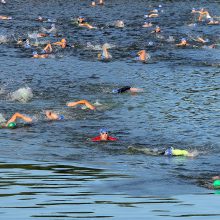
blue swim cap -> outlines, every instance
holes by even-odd
[[[108,133],[108,129],[105,128],[101,128],[100,131],[100,133]]]
[[[183,41],[184,41],[187,39],[185,38],[180,39]]]
[[[113,88],[112,93],[118,93],[118,89],[114,89]]]
[[[32,55],[37,55],[38,54],[37,51],[33,51]]]
[[[31,45],[29,44],[25,44],[24,47],[27,48],[31,48]]]
[[[173,148],[171,147],[169,148],[165,151],[164,155],[168,156],[172,156],[172,152]]]
[[[59,115],[58,121],[59,120],[64,120],[65,119],[64,115]]]

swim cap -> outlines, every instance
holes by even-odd
[[[37,55],[38,54],[37,51],[33,51],[32,55]]]
[[[147,44],[150,46],[153,46],[154,43],[151,41]]]
[[[105,128],[101,128],[100,131],[100,133],[108,133],[108,130]]]
[[[220,189],[220,180],[216,180],[213,182],[213,186],[216,190],[217,188]]]
[[[114,89],[113,88],[112,93],[118,93],[118,89]]]
[[[164,155],[168,156],[172,156],[172,153],[173,147],[168,148],[165,152]]]
[[[186,41],[186,38],[183,38],[180,40],[185,41]]]
[[[7,126],[7,128],[12,128],[12,129],[16,127],[16,123],[14,122],[10,122]]]
[[[59,115],[58,120],[64,120],[64,115]]]

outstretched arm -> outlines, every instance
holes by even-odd
[[[19,113],[15,113],[8,121],[6,124],[6,127],[9,123],[14,122],[19,118],[25,121],[26,122],[32,122],[32,119],[29,117],[23,115]]]
[[[53,52],[52,51],[52,47],[50,43],[49,44],[48,43],[44,49],[44,51],[48,52],[49,53]]]
[[[96,109],[95,108],[93,105],[86,100],[79,100],[81,101],[67,103],[68,108],[69,107],[73,107],[79,104],[83,104],[87,106],[86,107],[92,110]]]

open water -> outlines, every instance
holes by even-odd
[[[106,1],[105,6],[89,7],[90,1],[31,0],[15,1],[8,0],[6,4],[0,4],[0,15],[12,16],[12,20],[0,21],[1,42],[0,47],[0,113],[7,119],[15,112],[21,112],[34,118],[34,124],[13,130],[1,128],[0,137],[0,219],[117,219],[182,219],[220,219],[220,197],[217,191],[209,190],[211,176],[219,175],[220,135],[220,55],[219,44],[214,50],[192,40],[199,36],[210,39],[207,45],[220,43],[220,25],[210,26],[205,23],[198,23],[195,16],[190,13],[192,8],[206,7],[212,16],[220,16],[220,4],[218,0],[200,1],[150,1],[132,0]],[[25,38],[43,28],[50,28],[51,23],[34,21],[39,16],[57,20],[55,24],[60,37],[51,36],[37,41],[57,41],[64,37],[74,48],[63,49],[56,48],[55,52],[49,59],[31,59],[33,49],[25,49],[16,45],[15,40],[19,37]],[[197,150],[200,154],[194,158],[151,156],[128,151],[128,146],[135,146],[161,149],[171,146],[182,149]],[[76,101],[80,99],[86,99],[93,103],[97,102],[101,104],[94,112],[77,108],[73,109],[65,107],[68,101]],[[88,139],[97,135],[101,127],[107,127],[111,132],[111,136],[119,138],[119,142],[93,143]],[[20,102],[11,98],[11,93],[26,86],[32,90],[33,98],[26,102]],[[109,43],[111,47],[110,52],[114,58],[109,62],[101,62],[96,59],[102,43]],[[112,89],[128,85],[145,89],[137,95],[125,94],[112,94]],[[55,122],[45,121],[44,112],[48,108],[64,115],[67,120]],[[85,16],[90,24],[98,28],[91,30],[77,27],[73,20],[81,15]],[[135,53],[144,48],[150,53],[151,59],[145,64],[135,61]],[[161,17],[149,20],[144,19],[144,14],[157,7]],[[175,47],[182,37],[186,38],[192,46],[185,48]],[[114,22],[119,19],[124,21],[125,28],[114,28]],[[159,34],[149,34],[158,24],[163,32]],[[142,28],[144,21],[152,21],[154,28]],[[175,42],[169,42],[169,36],[174,38]],[[148,45],[153,41],[153,46]]]

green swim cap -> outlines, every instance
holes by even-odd
[[[14,122],[10,122],[7,126],[7,128],[15,128],[16,127],[16,123]]]
[[[213,183],[213,187],[216,189],[220,189],[220,180],[215,180]]]

